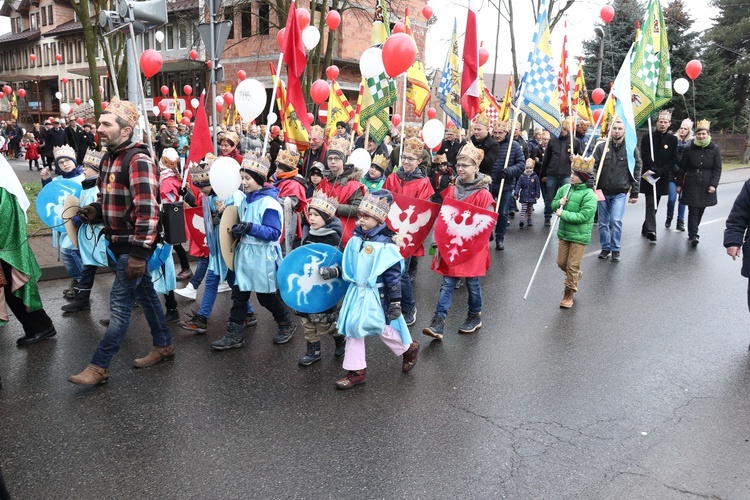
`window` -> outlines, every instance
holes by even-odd
[[[29,64],[28,51],[28,49],[24,48],[23,51],[23,66],[24,68],[28,68]]]
[[[259,5],[258,20],[258,35],[269,35],[270,31],[270,24],[269,20],[270,16],[270,5],[265,1],[261,1]]]
[[[41,14],[42,26],[46,26],[47,24],[47,11],[46,7],[42,7],[41,10]]]
[[[74,46],[72,41],[68,41],[68,46],[67,63],[73,63],[74,51]]]
[[[184,23],[180,23],[178,26],[178,45],[179,49],[187,49],[189,41],[188,40],[188,26]]]
[[[45,66],[49,66],[51,58],[51,53],[50,46],[47,44],[44,45],[45,50],[44,55],[44,64]]]
[[[61,58],[60,62],[57,62],[56,54],[55,57],[55,61],[59,64],[65,61],[65,46],[63,42],[58,42],[57,48],[58,52],[61,56]]]
[[[241,38],[247,38],[252,36],[251,21],[251,4],[244,4],[241,9]]]
[[[151,37],[150,38],[150,33],[144,33],[143,40],[143,47],[144,51],[150,49],[150,45],[151,45],[150,41]]]
[[[172,25],[168,25],[166,31],[167,50],[173,50],[174,48],[174,28]]]
[[[54,6],[50,5],[46,8],[48,9],[48,24],[52,25],[54,24],[53,15],[53,7]]]
[[[78,92],[77,96],[81,98],[81,99],[85,99],[85,97],[83,91],[83,80],[78,78],[77,83],[78,88]]]
[[[81,40],[76,41],[76,62],[80,63],[81,61],[82,63],[82,57],[83,45]]]
[[[30,28],[33,29],[31,30],[36,29],[36,18],[35,14],[31,14],[29,20],[30,18]]]
[[[41,26],[40,21],[40,15],[38,11],[35,15],[36,19],[36,24],[38,29]]]
[[[16,32],[16,25],[15,18],[13,19],[11,19],[11,29],[13,34],[17,33]]]
[[[234,16],[233,7],[229,6],[230,7],[225,7],[224,12],[224,20],[232,22],[231,26],[230,24],[228,39],[234,39]]]

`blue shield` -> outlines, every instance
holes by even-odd
[[[66,233],[64,225],[65,221],[75,216],[75,211],[71,210],[72,213],[62,214],[65,199],[69,196],[73,196],[80,197],[82,189],[81,184],[74,181],[60,178],[49,183],[41,190],[36,199],[36,209],[41,221],[51,228],[61,233]]]
[[[327,244],[315,243],[302,246],[292,251],[282,260],[277,273],[278,285],[282,299],[290,308],[303,313],[321,313],[335,306],[341,299],[345,295],[348,285],[342,278],[323,280],[318,271],[320,267],[337,265],[341,265],[343,254],[336,248]]]

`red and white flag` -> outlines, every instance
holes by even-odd
[[[205,98],[206,92],[204,89],[200,97],[200,102],[196,111],[195,124],[190,144],[188,155],[185,166],[186,170],[192,164],[198,164],[209,153],[213,153],[213,143],[211,134],[208,123],[205,106]]]
[[[434,227],[434,236],[440,255],[450,268],[451,267],[462,264],[477,255],[476,249],[488,245],[490,236],[498,217],[497,213],[460,201],[454,198],[445,198]]]
[[[477,12],[479,4],[479,0],[469,0],[467,22],[464,41],[463,58],[463,70],[461,76],[461,107],[471,121],[480,113],[480,105],[482,100],[479,73],[479,57],[478,53],[479,47],[477,33]]]
[[[190,243],[189,254],[196,257],[209,257],[209,249],[207,245],[203,209],[202,207],[195,207],[185,209],[185,223],[188,230]]]
[[[432,202],[411,197],[397,193],[392,193],[393,201],[385,224],[400,237],[400,252],[404,260],[408,258],[422,247],[424,241],[427,237],[439,213],[440,205]]]

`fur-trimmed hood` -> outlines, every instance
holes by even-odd
[[[357,182],[363,177],[364,173],[362,170],[358,169],[352,165],[345,165],[343,173],[338,177],[333,175],[330,170],[326,169],[323,173],[331,184],[331,185],[335,185],[340,184],[345,186],[348,181],[353,180]]]

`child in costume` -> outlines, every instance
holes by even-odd
[[[307,182],[299,173],[298,166],[300,156],[297,151],[284,149],[278,152],[276,159],[277,168],[271,178],[272,184],[279,190],[278,201],[282,205],[284,213],[284,228],[281,241],[284,255],[288,254],[292,249],[296,247],[295,242],[302,238],[302,224],[300,214],[304,214],[307,204],[306,188]]]
[[[430,175],[431,184],[435,193],[430,200],[435,203],[441,204],[443,199],[441,193],[445,189],[453,182],[454,172],[448,162],[446,154],[437,154],[433,160]]]
[[[557,261],[558,266],[566,273],[564,296],[560,304],[561,308],[572,308],[574,301],[574,294],[578,289],[578,284],[581,277],[580,265],[584,255],[586,246],[590,242],[595,215],[597,208],[597,200],[592,186],[593,162],[585,162],[580,158],[576,157],[572,167],[571,184],[560,187],[552,202],[551,209],[560,217],[560,225],[558,230],[559,246]]]
[[[59,247],[62,262],[68,274],[73,280],[63,292],[63,296],[70,300],[75,299],[75,288],[79,283],[81,279],[82,265],[79,251],[73,244],[65,233],[53,231],[53,247]],[[76,182],[80,184],[85,178],[82,167],[76,165],[76,152],[69,146],[65,145],[60,147],[55,147],[53,151],[55,166],[61,170],[61,175],[53,179],[48,168],[44,168],[39,172],[43,187],[49,183],[62,178]],[[63,214],[67,219],[75,214]]]
[[[533,226],[532,217],[533,208],[541,194],[540,179],[534,171],[535,163],[534,159],[530,158],[526,160],[524,174],[520,176],[516,184],[515,193],[515,197],[521,204],[519,228],[523,228],[525,223],[529,226]]]
[[[28,133],[25,140],[22,144],[25,149],[25,158],[29,163],[29,171],[32,171],[32,162],[38,172],[40,169],[39,164],[39,160],[40,156],[38,150],[40,145],[38,141],[34,137],[33,133]]]
[[[460,278],[464,278],[468,292],[468,315],[457,331],[462,334],[471,334],[481,327],[482,296],[480,281],[480,277],[485,275],[490,266],[490,258],[488,244],[477,245],[476,254],[465,262],[452,266],[436,252],[431,268],[444,277],[434,315],[430,325],[423,329],[423,333],[438,340],[443,338],[445,322],[456,285]],[[489,189],[492,181],[491,176],[478,172],[485,153],[468,142],[458,153],[455,167],[458,173],[455,184],[442,192],[444,199],[453,198],[484,209],[494,211],[494,201]]]
[[[380,189],[386,181],[385,171],[388,167],[388,159],[381,154],[376,154],[372,159],[371,165],[367,173],[361,178],[360,182],[366,187],[368,191],[372,191]]]
[[[341,222],[335,215],[338,202],[319,191],[314,193],[308,208],[308,218],[309,222],[302,240],[302,245],[320,243],[338,247],[340,243],[342,231]],[[333,355],[338,358],[344,355],[346,338],[337,332],[335,323],[338,317],[337,306],[321,313],[296,313],[301,319],[307,343],[307,350],[304,356],[298,360],[301,366],[308,366],[321,359],[321,350],[320,335],[333,335],[336,347]]]
[[[240,171],[244,196],[238,207],[239,223],[231,227],[232,236],[239,240],[235,253],[234,262],[236,280],[232,290],[232,305],[226,333],[222,338],[212,343],[211,347],[217,350],[243,347],[245,343],[243,331],[248,301],[252,291],[256,292],[260,304],[272,313],[278,325],[278,332],[273,340],[274,344],[284,344],[291,339],[297,328],[292,316],[283,304],[277,293],[277,271],[281,256],[280,239],[283,223],[283,211],[277,199],[278,188],[265,184],[270,166],[268,159],[257,157],[253,154],[248,154],[243,161]]]
[[[378,335],[396,356],[403,355],[402,372],[409,372],[417,362],[419,343],[413,342],[401,312],[401,276],[405,267],[397,244],[393,239],[395,235],[384,223],[393,200],[391,193],[385,190],[377,190],[366,194],[358,208],[359,215],[354,233],[346,246],[341,267],[321,267],[319,271],[324,280],[340,276],[350,283],[343,301],[337,325],[340,333],[347,337],[343,368],[349,372],[335,383],[337,388],[345,390],[364,383],[366,379],[365,336]]]
[[[319,185],[323,178],[323,171],[325,168],[323,164],[319,162],[314,162],[308,170],[307,176],[309,181],[306,188],[306,195],[308,200],[311,199],[314,193],[317,189]]]

